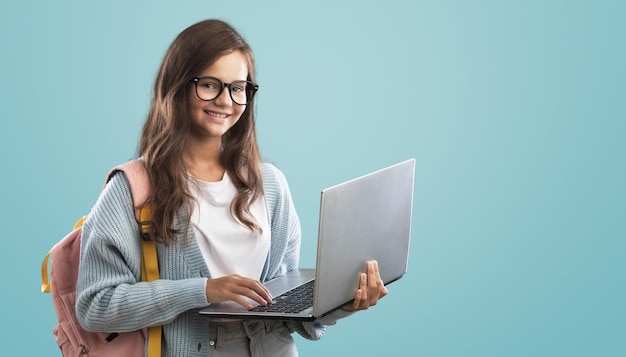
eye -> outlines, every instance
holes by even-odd
[[[240,93],[245,91],[247,82],[233,82],[231,86],[231,91]]]
[[[197,83],[198,87],[204,90],[220,90],[218,89],[222,87],[221,86],[218,80],[211,78],[202,78]]]
[[[208,82],[200,82],[199,85],[200,86],[207,89],[215,89],[218,87],[214,84],[216,83]]]

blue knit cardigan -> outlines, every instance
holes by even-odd
[[[209,345],[209,319],[199,314],[198,310],[208,305],[205,289],[210,274],[194,236],[193,229],[189,229],[184,237],[182,233],[175,242],[168,245],[157,244],[157,250],[161,279],[149,283],[141,282],[141,240],[134,214],[130,186],[124,174],[117,173],[106,185],[84,224],[81,245],[80,269],[77,284],[77,296],[76,311],[79,322],[86,330],[106,332],[120,332],[131,331],[154,325],[163,325],[163,356],[207,356]],[[287,181],[281,171],[271,164],[263,163],[262,167],[264,191],[271,232],[271,247],[262,272],[260,281],[266,281],[298,267],[301,236],[300,223],[292,201]],[[321,320],[310,322],[287,322],[287,327],[307,339],[318,340],[326,333],[326,326],[349,314],[340,309]],[[173,222],[183,231],[188,218],[182,209]]]

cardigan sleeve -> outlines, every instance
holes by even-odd
[[[160,279],[152,282],[141,282],[141,241],[138,224],[135,220],[129,184],[123,173],[118,173],[108,183],[90,212],[82,229],[80,262],[77,283],[76,310],[77,318],[84,328],[91,331],[112,332],[120,332],[131,331],[154,325],[160,325],[168,323],[181,313],[190,309],[207,306],[205,291],[206,278],[199,277],[179,280]]]

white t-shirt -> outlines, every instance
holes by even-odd
[[[250,209],[257,223],[262,229],[262,233],[260,234],[237,222],[230,210],[230,205],[237,192],[235,187],[226,171],[222,180],[218,182],[206,182],[191,176],[191,191],[198,203],[194,208],[191,218],[191,223],[195,230],[198,244],[209,269],[212,278],[236,274],[254,279],[259,279],[270,248],[270,230],[266,205],[262,194],[252,205]]]

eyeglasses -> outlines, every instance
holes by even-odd
[[[195,85],[197,95],[201,100],[208,101],[214,100],[221,95],[225,87],[229,88],[229,93],[232,100],[239,105],[246,105],[250,103],[259,86],[253,82],[240,80],[229,83],[225,83],[217,78],[209,76],[198,76],[200,77],[195,77],[191,80]]]

